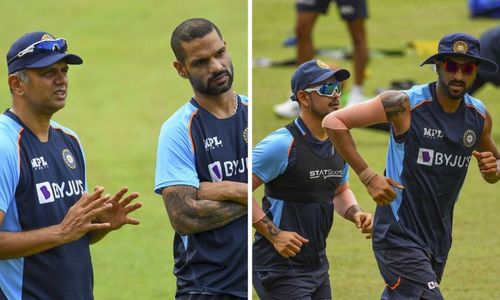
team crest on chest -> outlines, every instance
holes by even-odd
[[[62,152],[62,156],[65,163],[70,169],[76,169],[76,163],[75,159],[73,155],[69,149],[65,148]]]
[[[245,142],[246,143],[248,144],[248,127],[247,127],[243,130],[242,135]]]
[[[473,130],[468,129],[470,130],[465,131],[463,138],[463,143],[466,147],[470,147],[469,148],[473,146],[476,140],[476,135]]]

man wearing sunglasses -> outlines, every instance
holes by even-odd
[[[500,178],[500,154],[492,137],[492,119],[482,102],[465,93],[474,81],[478,68],[493,74],[498,70],[496,63],[481,56],[479,40],[463,32],[445,35],[439,42],[438,53],[428,58],[422,64],[435,64],[438,77],[437,82],[417,86],[405,91],[388,91],[367,102],[329,114],[322,122],[337,149],[356,172],[377,204],[373,234],[373,247],[380,272],[386,284],[382,299],[444,299],[439,288],[448,254],[451,246],[453,210],[469,166],[475,156],[483,179],[489,183],[496,183]],[[379,122],[391,122],[391,134],[384,176],[374,173],[356,150],[349,128],[364,127]]]
[[[232,86],[234,72],[230,55],[218,27],[208,20],[200,18],[186,20],[176,27],[171,36],[171,46],[176,58],[173,64],[180,77],[189,80],[194,93],[193,97],[167,120],[162,126],[158,143],[155,185],[155,192],[162,195],[170,222],[176,233],[174,239],[174,273],[177,278],[176,300],[221,300],[247,299],[247,277],[247,189],[248,97],[233,93]]]
[[[75,133],[53,121],[51,116],[65,106],[68,86],[68,64],[83,64],[82,59],[76,55],[66,53],[68,43],[63,39],[57,39],[45,32],[32,32],[21,37],[13,43],[7,54],[8,82],[12,98],[12,105],[0,117],[0,299],[93,299],[93,275],[89,244],[99,241],[110,231],[121,227],[125,224],[138,224],[140,221],[127,217],[129,213],[141,207],[140,203],[129,205],[132,200],[139,196],[136,192],[121,200],[128,189],[122,188],[115,196],[103,195],[104,187],[97,187],[93,192],[87,193],[85,162],[81,145]]]
[[[339,109],[339,99],[341,92],[341,82],[349,78],[350,74],[346,69],[331,70],[323,61],[311,60],[300,65],[292,76],[291,83],[293,94],[292,98],[300,104],[300,116],[288,125],[273,132],[258,144],[253,151],[253,191],[265,182],[265,196],[262,203],[262,209],[253,199],[253,226],[257,231],[253,247],[253,283],[258,295],[262,299],[328,299],[332,297],[328,272],[329,268],[326,252],[326,240],[332,226],[334,210],[341,216],[353,222],[364,233],[371,234],[372,215],[362,211],[348,185],[348,166],[339,154],[332,146],[325,131],[321,126],[321,121],[328,113]]]

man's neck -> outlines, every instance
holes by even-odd
[[[16,115],[30,130],[42,142],[48,142],[50,124],[51,116],[46,116],[42,114],[37,114],[30,110],[25,109],[21,109],[13,105],[10,111]]]
[[[328,139],[328,136],[326,132],[322,127],[321,125],[323,120],[319,118],[310,114],[305,113],[301,113],[300,116],[306,126],[312,135],[317,139],[321,141]]]
[[[219,119],[223,119],[231,117],[236,111],[238,103],[235,95],[232,90],[231,90],[219,95],[211,95],[201,94],[195,90],[195,95],[194,97],[197,103],[204,109],[212,114]]]
[[[436,84],[436,92],[437,100],[445,112],[450,113],[454,113],[459,107],[463,98],[461,99],[453,99],[448,96],[442,88],[441,89],[438,81]]]

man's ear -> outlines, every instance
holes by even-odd
[[[301,90],[297,92],[297,100],[301,106],[308,107],[309,107],[309,97],[310,97],[308,93],[307,93],[302,90]]]
[[[175,69],[176,69],[178,73],[181,77],[186,79],[187,77],[187,73],[184,66],[181,62],[177,61],[174,61],[173,65]]]
[[[10,74],[8,77],[8,85],[10,90],[12,94],[20,95],[24,95],[23,83],[18,76],[14,75],[15,74]]]

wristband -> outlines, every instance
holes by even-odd
[[[369,182],[377,175],[372,169],[368,167],[358,175],[359,178],[362,183],[366,186],[368,186]]]

